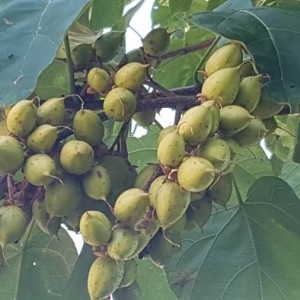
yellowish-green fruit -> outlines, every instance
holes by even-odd
[[[37,123],[38,125],[45,124],[49,124],[55,126],[59,126],[63,124],[63,122],[65,114],[65,105],[64,98],[51,98],[46,101],[38,108],[37,115]]]
[[[205,80],[202,87],[201,94],[209,100],[217,100],[224,108],[224,106],[232,104],[239,90],[241,78],[239,71],[239,67],[235,67],[231,68],[227,68],[221,69],[215,72]]]
[[[138,125],[142,127],[147,128],[154,122],[156,114],[156,110],[148,110],[144,111],[137,112],[133,115],[133,119],[137,124]]]
[[[191,146],[196,146],[204,142],[211,133],[213,121],[213,117],[211,111],[209,107],[200,105],[201,106],[196,106],[191,108],[184,113],[180,120],[178,124],[178,131],[180,135],[182,135],[186,143],[187,143]]]
[[[44,201],[41,201],[35,200],[32,205],[32,214],[36,223],[41,230],[45,233],[49,235],[57,237],[59,229],[60,229],[61,225],[61,217],[51,217],[47,210],[46,206]]]
[[[170,42],[170,34],[168,33],[166,28],[162,28],[160,27],[152,30],[146,35],[142,41],[143,49],[146,54],[152,56],[157,56],[162,54],[168,49]]]
[[[168,126],[162,129],[159,134],[157,140],[157,145],[159,145],[159,144],[164,137],[165,136],[168,134],[177,130],[177,125],[171,125],[169,126]]]
[[[94,46],[95,51],[96,55],[100,58],[102,62],[105,62],[110,60],[113,58],[120,52],[123,45],[124,36],[124,32],[116,31],[111,31],[103,34],[95,41]]]
[[[120,288],[129,286],[130,285],[136,280],[137,274],[137,264],[134,258],[131,259],[124,262],[124,275],[120,284]]]
[[[130,188],[119,195],[115,203],[114,210],[114,214],[117,220],[121,221],[120,222],[132,225],[135,225],[141,222],[146,216],[149,210],[150,206],[150,201],[148,193],[147,193],[140,189],[136,188]]]
[[[154,171],[156,170],[157,166],[156,164],[147,164],[138,174],[135,181],[134,186],[136,188],[143,189],[153,175]]]
[[[116,300],[140,300],[142,297],[142,295],[140,287],[137,281],[135,280],[132,284],[126,287],[120,288],[117,289],[112,295],[113,299]]]
[[[221,69],[240,66],[239,65],[242,63],[243,59],[243,54],[241,44],[236,42],[232,42],[224,45],[220,47],[215,51],[212,54],[208,59],[205,65],[205,72],[207,76],[209,76],[215,72]]]
[[[161,175],[154,179],[152,183],[151,183],[148,191],[150,202],[150,206],[155,207],[156,197],[157,197],[157,193],[160,188],[167,180],[165,175]]]
[[[45,186],[45,203],[48,211],[51,216],[55,216],[60,217],[66,216],[77,208],[83,198],[83,191],[79,180],[74,176],[66,173],[60,176],[61,181],[55,180],[49,184]]]
[[[32,100],[21,100],[12,107],[8,113],[6,120],[6,125],[8,130],[13,134],[19,137],[25,137],[33,130],[36,125],[37,121],[37,109]]]
[[[187,220],[187,218],[186,211],[177,221],[165,230],[165,234],[166,232],[167,236],[170,231],[175,231],[179,232],[183,231],[183,230],[185,227]]]
[[[143,50],[142,52],[141,48],[137,48],[135,49],[134,49],[125,54],[124,64],[125,63],[135,62],[144,63]]]
[[[180,186],[186,190],[192,192],[200,192],[208,188],[213,182],[216,174],[216,170],[212,163],[206,159],[201,157],[192,157],[192,156],[185,159],[180,165],[178,169],[178,181]]]
[[[89,271],[88,275],[87,284],[88,292],[91,300],[95,300],[104,299],[112,294],[119,286],[122,279],[124,275],[124,264],[113,259],[105,255],[103,255],[96,258],[96,259],[92,264]]]
[[[6,126],[6,122],[5,120],[1,120],[0,123],[0,136],[4,136],[9,134],[9,132]]]
[[[29,183],[36,186],[41,186],[49,184],[55,180],[55,179],[58,180],[56,176],[56,166],[54,160],[49,156],[45,154],[35,154],[33,155],[28,157],[26,161],[25,160],[24,170],[24,174]]]
[[[110,257],[117,260],[128,260],[133,258],[133,256],[132,256],[137,248],[139,243],[139,236],[137,232],[133,229],[130,227],[115,227],[113,230],[111,239],[107,245],[107,252]]]
[[[159,231],[151,240],[148,247],[148,250],[151,261],[157,266],[161,268],[165,268],[172,258],[174,254],[178,253],[180,250],[181,241],[179,233],[175,231],[171,233],[170,240],[174,241],[173,243],[169,242],[165,237],[161,231]]]
[[[60,153],[60,162],[62,166],[67,172],[72,174],[81,175],[89,171],[93,165],[95,161],[94,160],[94,152],[92,147],[87,143],[83,141],[75,140],[68,140],[63,146]]]
[[[90,61],[93,57],[93,49],[91,44],[84,43],[82,44],[77,45],[79,46],[74,47],[71,53],[71,56],[73,64],[76,70],[86,70],[88,67]]]
[[[51,150],[55,143],[57,139],[58,135],[57,129],[56,127],[49,124],[42,124],[35,128],[29,135],[26,141],[27,147],[31,150],[36,153],[43,153],[51,151]]]
[[[8,173],[13,174],[22,166],[25,159],[25,156],[24,151],[20,142],[15,138],[11,136],[0,136],[0,174],[4,174]]]
[[[214,137],[205,141],[198,149],[198,156],[202,157],[210,161],[217,170],[222,171],[229,165],[231,156],[231,151],[229,146],[226,142],[226,141],[218,137]]]
[[[0,246],[3,248],[6,244],[17,242],[21,238],[25,231],[27,226],[28,221],[25,212],[19,207],[12,205],[4,206],[0,207]]]
[[[249,123],[245,128],[234,135],[232,136],[234,140],[236,140],[241,147],[250,147],[255,145],[259,145],[259,144],[263,137],[265,137],[268,132],[268,131],[261,119],[259,119],[253,118],[255,119],[251,119]]]
[[[104,111],[108,118],[121,122],[126,122],[132,117],[135,112],[137,103],[136,98],[132,92],[122,87],[118,87],[111,90],[107,95],[104,101],[103,107]]]
[[[110,76],[108,72],[103,69],[96,67],[94,67],[88,72],[87,77],[87,81],[90,87],[94,90],[99,93],[101,93],[105,91],[109,88],[110,84]]]
[[[201,104],[204,107],[208,107],[212,115],[212,121],[211,130],[209,136],[213,136],[216,132],[219,126],[220,118],[220,107],[217,101],[211,100],[207,101],[206,101]]]
[[[92,167],[89,171],[82,176],[81,180],[83,189],[86,194],[90,197],[96,200],[106,200],[106,199],[110,192],[111,188],[111,180],[108,172],[104,167],[100,165],[97,165]]]
[[[82,214],[80,221],[79,228],[82,235],[83,239],[86,243],[90,245],[97,246],[107,244],[110,239],[112,235],[112,227],[111,223],[104,213],[99,211],[89,210]]]
[[[176,131],[175,131],[166,135],[160,142],[157,149],[157,157],[160,164],[171,168],[176,168],[181,162],[182,161],[185,154],[185,141],[182,135],[181,135]]]
[[[157,191],[156,199],[155,202],[155,206],[157,217],[160,223],[162,228],[166,228],[169,227],[179,220],[188,208],[190,201],[190,193],[182,189],[177,182],[170,181],[166,181]]]
[[[232,177],[232,173],[227,173],[229,174],[223,175],[209,188],[207,192],[207,196],[216,203],[226,207],[227,202],[230,200],[232,192],[232,183],[233,179]]]
[[[272,98],[268,95],[268,92],[264,89],[262,89],[261,94],[261,96],[258,104],[251,114],[256,117],[261,119],[265,119],[270,118],[276,115],[283,109],[284,105],[284,104],[274,102]]]
[[[247,110],[251,113],[257,106],[259,102],[261,94],[261,79],[262,75],[257,75],[253,76],[248,76],[243,78],[240,84],[239,92],[238,93],[233,103],[237,105],[241,106]]]
[[[143,64],[136,62],[132,62],[125,65],[119,69],[116,73],[114,78],[114,82],[117,87],[121,87],[131,91],[133,93],[140,89],[143,83],[147,73],[148,64]]]
[[[100,144],[103,138],[104,134],[104,125],[99,117],[94,111],[86,109],[82,109],[77,112],[74,116],[73,121],[73,127],[75,139],[87,142],[90,146],[95,146]]]
[[[220,110],[220,123],[219,128],[222,133],[222,134],[226,135],[231,136],[237,133],[247,127],[247,126],[250,122],[250,120],[254,118],[246,109],[240,106],[236,105],[227,105],[229,106],[222,107]]]

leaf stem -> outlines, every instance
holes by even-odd
[[[234,176],[234,175],[232,176],[233,180],[233,185],[236,192],[238,203],[241,205],[245,204],[244,203],[242,199],[242,197],[239,190],[236,180]]]
[[[75,81],[74,79],[73,64],[71,54],[70,44],[68,35],[67,33],[64,39],[64,44],[66,53],[68,69],[69,83],[69,87],[71,95],[76,93]]]

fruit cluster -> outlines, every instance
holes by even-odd
[[[0,209],[0,247],[21,239],[32,216],[44,233],[56,236],[62,223],[75,231],[80,232],[85,243],[91,245],[97,257],[91,266],[88,277],[88,291],[91,299],[102,299],[112,294],[116,300],[126,293],[139,294],[139,288],[136,279],[136,258],[146,255],[159,267],[165,267],[173,255],[180,250],[180,232],[197,226],[202,229],[212,213],[213,202],[225,207],[231,196],[232,188],[232,170],[235,164],[239,147],[248,147],[260,142],[262,138],[277,125],[273,117],[282,109],[282,105],[270,102],[262,86],[262,75],[254,72],[253,63],[243,63],[243,49],[239,43],[233,42],[220,47],[212,54],[205,65],[205,79],[199,96],[199,105],[189,108],[181,117],[177,125],[167,127],[160,132],[157,143],[157,164],[149,164],[138,173],[128,160],[103,143],[104,125],[98,113],[83,106],[71,113],[66,107],[66,98],[51,98],[40,104],[33,100],[22,100],[6,111],[5,119],[1,122],[0,151],[0,176],[7,178],[7,191],[0,192],[5,196]],[[142,91],[149,65],[143,61],[128,61],[128,54],[126,63],[111,72],[98,66],[90,68],[85,77],[89,88],[103,98],[103,111],[108,118],[120,123],[146,117],[136,113],[137,97]],[[158,56],[165,52],[169,44],[169,35],[165,29],[156,28],[143,39],[143,55]],[[95,42],[93,51],[104,61],[109,59],[112,51],[108,46],[108,37],[104,35]],[[73,60],[77,68],[85,68],[90,59],[77,56]],[[145,126],[152,123],[155,117],[155,109],[147,113],[147,121],[140,122]],[[112,41],[120,36],[111,36]],[[61,134],[68,131],[67,137]]]

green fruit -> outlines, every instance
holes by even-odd
[[[239,66],[242,63],[243,59],[243,54],[242,50],[241,43],[232,42],[224,45],[220,47],[214,52],[212,54],[208,59],[205,65],[205,72],[207,76],[209,76],[215,72],[221,69],[235,67]]]
[[[137,103],[136,98],[133,93],[126,89],[121,87],[118,87],[113,89],[109,92],[104,100],[103,109],[108,118],[121,122],[126,122],[132,117],[135,112]]]
[[[168,49],[170,42],[170,34],[168,33],[166,28],[156,28],[152,30],[144,37],[142,41],[143,49],[146,54],[152,56],[158,56],[162,54]]]
[[[61,181],[55,180],[49,184],[45,186],[45,198],[44,200],[48,211],[51,216],[55,216],[60,217],[66,216],[76,209],[80,203],[83,198],[83,191],[79,181],[75,176],[67,174],[63,174],[65,175],[60,176]]]
[[[145,128],[149,128],[150,125],[154,122],[156,114],[156,110],[148,110],[144,111],[137,112],[133,115],[133,119],[137,124],[138,125]]]
[[[142,64],[143,63],[144,63],[143,51],[139,48],[135,48],[137,49],[134,49],[125,54],[125,63],[137,62]]]
[[[261,119],[257,119],[255,118],[250,120],[249,124],[242,130],[232,136],[233,139],[236,140],[241,147],[250,147],[255,145],[259,145],[260,141],[265,137],[268,132],[268,131]]]
[[[95,300],[104,299],[112,294],[119,286],[124,274],[124,264],[117,261],[105,255],[103,255],[96,258],[96,259],[92,264],[89,271],[87,282],[87,286],[89,295],[91,300]]]
[[[94,47],[96,55],[100,58],[103,63],[112,59],[120,52],[123,45],[124,36],[124,32],[115,31],[111,31],[101,35],[94,43]]]
[[[83,175],[82,176],[81,180],[83,189],[86,194],[90,197],[97,200],[106,200],[106,199],[110,192],[111,188],[111,180],[108,172],[104,167],[100,165],[96,165],[91,168],[88,172]]]
[[[202,95],[209,100],[214,100],[220,103],[222,107],[232,104],[239,90],[241,78],[239,71],[239,65],[238,67],[226,68],[221,69],[215,72],[204,81],[201,92]]]
[[[112,295],[112,296],[114,300],[140,300],[142,295],[140,287],[137,281],[134,281],[131,285],[127,286],[128,287],[118,288]]]
[[[168,126],[162,129],[159,134],[157,140],[157,145],[159,145],[159,144],[164,137],[165,136],[169,133],[173,132],[177,130],[177,125],[172,125]]]
[[[137,264],[134,258],[124,262],[124,275],[120,284],[119,288],[121,288],[126,287],[130,285],[136,280],[137,274]]]
[[[24,151],[20,142],[15,138],[11,136],[0,136],[0,174],[4,174],[8,173],[13,174],[18,170],[20,169],[23,164],[25,157]]]
[[[76,70],[85,70],[87,69],[90,62],[93,57],[94,52],[93,51],[92,45],[90,44],[82,43],[84,44],[79,44],[78,46],[74,47],[71,53],[71,56],[73,64]]]
[[[160,142],[157,149],[157,157],[160,164],[171,168],[176,168],[181,162],[182,161],[185,154],[185,142],[183,137],[176,131],[175,131],[166,135]]]
[[[154,179],[152,183],[151,183],[148,191],[150,202],[150,206],[155,207],[156,200],[157,194],[157,193],[160,188],[167,180],[165,175],[161,175]]]
[[[45,154],[35,154],[33,155],[28,157],[26,161],[25,160],[24,170],[24,174],[29,183],[36,186],[41,186],[49,184],[55,180],[56,178],[57,180],[56,173],[56,166],[54,160],[49,156]]]
[[[132,225],[135,225],[141,222],[146,216],[149,210],[150,206],[150,201],[148,193],[147,193],[140,189],[136,188],[130,188],[119,195],[115,203],[114,210],[114,214],[117,220],[121,221],[120,222]]]
[[[171,243],[169,242],[161,231],[159,231],[151,240],[148,247],[148,250],[151,261],[157,266],[161,268],[165,268],[166,266],[170,261],[174,255],[180,251],[181,240],[178,232],[172,232],[170,236],[168,238],[173,241],[176,241],[176,243]]]
[[[143,189],[153,175],[154,171],[156,170],[157,166],[156,164],[147,164],[138,174],[135,181],[134,186],[136,188]]]
[[[203,199],[206,193],[206,190],[202,190],[204,191],[196,192],[191,192],[191,197],[190,201],[192,204],[195,200],[196,201]]]
[[[69,173],[79,175],[83,174],[89,171],[93,165],[95,161],[94,160],[94,153],[92,147],[87,143],[83,141],[75,140],[70,140],[65,143],[62,148],[60,154],[60,162],[63,168]]]
[[[103,69],[96,67],[95,67],[90,70],[89,71],[87,75],[87,82],[92,89],[99,93],[101,93],[107,90],[109,90],[108,89],[110,85],[110,76],[108,72]]]
[[[261,94],[261,79],[262,75],[258,75],[254,76],[248,76],[243,78],[240,84],[239,92],[238,93],[233,103],[237,105],[241,106],[247,110],[251,113],[257,106],[259,102]]]
[[[201,106],[196,106],[191,108],[183,114],[178,124],[178,131],[180,135],[182,135],[186,143],[187,143],[191,146],[196,146],[204,142],[211,133],[213,121],[213,117],[211,111],[209,107],[200,105]]]
[[[204,107],[208,107],[209,110],[212,116],[212,121],[211,128],[209,136],[213,136],[216,132],[219,126],[220,118],[220,108],[218,102],[213,100],[208,100],[210,101],[206,101],[201,104]]]
[[[221,205],[225,207],[226,209],[226,203],[230,200],[232,192],[232,188],[233,186],[232,184],[233,180],[232,176],[234,176],[230,173],[223,175],[209,188],[207,192],[207,196],[216,203]]]
[[[104,134],[104,125],[99,117],[94,111],[86,109],[82,109],[77,111],[73,119],[73,129],[75,138],[82,141],[87,142],[89,145],[94,146],[99,145],[102,141]]]
[[[139,243],[139,236],[137,232],[133,229],[129,227],[115,227],[113,230],[111,239],[107,245],[107,252],[110,257],[117,260],[129,260],[133,258],[133,256],[132,256],[137,248]]]
[[[5,120],[1,120],[0,123],[0,136],[4,136],[9,135],[9,132],[6,126],[6,122]]]
[[[28,223],[27,217],[24,211],[19,207],[12,205],[4,206],[0,207],[0,245],[2,250],[7,244],[17,242],[21,238],[25,231]]]
[[[155,206],[157,217],[160,223],[162,228],[166,228],[169,227],[179,220],[188,208],[190,201],[190,193],[184,190],[179,186],[177,182],[169,181],[165,181],[157,191],[156,199],[155,202]]]
[[[29,135],[26,141],[27,147],[31,150],[36,153],[43,153],[51,151],[57,139],[58,135],[57,128],[49,124],[42,124],[35,128]]]
[[[83,239],[87,244],[95,246],[103,245],[108,243],[111,238],[112,234],[112,227],[111,223],[104,213],[98,211],[88,210],[82,214],[80,221],[79,228],[82,235]]]
[[[117,87],[121,87],[131,91],[133,93],[140,89],[143,83],[147,73],[148,64],[141,64],[137,62],[133,62],[125,65],[119,69],[116,73],[114,78],[114,82]]]
[[[53,126],[59,126],[63,124],[63,122],[65,114],[65,107],[64,98],[51,98],[46,101],[38,108],[37,113],[37,123],[38,125],[45,124],[49,124]]]
[[[187,221],[187,216],[185,212],[178,220],[169,227],[166,229],[165,230],[165,234],[167,234],[171,231],[175,231],[180,232],[184,229]]]
[[[231,156],[231,151],[229,146],[226,142],[226,141],[218,137],[214,137],[205,141],[199,148],[197,152],[198,156],[202,157],[206,159],[212,163],[215,169],[222,171],[229,165]]]
[[[225,135],[231,136],[237,133],[247,127],[247,126],[250,122],[250,120],[254,118],[246,109],[240,106],[236,105],[227,105],[229,106],[222,107],[220,110],[220,123],[219,128],[221,132]]]
[[[36,223],[41,230],[45,233],[49,235],[57,237],[59,229],[60,229],[61,225],[61,217],[51,217],[47,210],[46,206],[44,201],[41,201],[35,200],[32,205],[32,211],[33,217]]]
[[[21,100],[12,107],[8,113],[6,120],[6,125],[8,130],[13,134],[19,137],[24,137],[28,135],[32,131],[36,125],[37,121],[37,109],[34,104],[32,100]]]
[[[180,165],[178,169],[178,182],[181,187],[188,191],[193,192],[200,192],[208,188],[213,182],[215,178],[216,171],[212,163],[206,159],[201,157],[192,157],[192,156],[185,159]]]

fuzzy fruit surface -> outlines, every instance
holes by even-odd
[[[146,110],[148,111],[143,111],[137,112],[133,115],[133,119],[137,124],[138,125],[145,128],[149,128],[150,125],[154,122],[156,114],[156,110]]]
[[[161,28],[156,28],[152,30],[146,35],[142,41],[143,49],[146,54],[152,56],[157,56],[162,54],[168,49],[170,42],[170,34],[168,33],[166,28],[163,28],[159,27]]]
[[[90,87],[94,90],[99,93],[101,93],[105,91],[109,88],[110,84],[110,76],[106,70],[96,67],[93,67],[88,73],[87,77],[87,81]]]
[[[49,124],[42,124],[35,128],[29,135],[26,141],[27,147],[31,150],[36,153],[43,153],[48,152],[51,150],[55,143],[57,139],[58,135],[57,129],[56,127]]]
[[[84,43],[82,44],[77,45],[79,46],[74,47],[71,53],[71,56],[73,64],[76,70],[86,70],[90,61],[93,57],[93,49],[91,44]]]
[[[130,285],[136,280],[137,272],[137,264],[134,258],[131,259],[124,262],[124,275],[120,284],[120,288],[129,286]]]
[[[205,72],[207,76],[209,76],[215,72],[221,69],[239,66],[242,62],[243,58],[243,52],[240,43],[231,42],[233,43],[228,43],[220,47],[212,53],[212,54],[208,59],[205,65]]]
[[[104,299],[112,294],[119,286],[123,277],[124,273],[124,264],[113,259],[108,256],[104,255],[96,258],[96,259],[92,264],[89,271],[88,275],[87,284],[88,292],[91,300],[95,300]]]
[[[111,188],[111,180],[108,172],[104,167],[100,165],[97,165],[92,167],[89,171],[82,176],[81,180],[83,189],[86,194],[90,197],[96,200],[106,200],[106,199],[110,192]]]
[[[129,260],[133,258],[132,256],[137,248],[139,243],[139,236],[137,232],[133,229],[130,227],[115,227],[113,230],[111,239],[107,245],[107,252],[110,257],[117,260],[121,260],[124,261]]]
[[[68,173],[72,174],[81,175],[89,171],[94,163],[94,152],[92,147],[87,143],[83,141],[75,140],[70,140],[64,144],[61,150],[60,155],[60,162],[62,166]]]
[[[25,157],[24,151],[20,142],[15,138],[11,136],[0,136],[0,174],[13,174],[18,170],[20,169],[23,164]]]
[[[178,181],[180,186],[186,190],[192,192],[200,192],[206,189],[213,183],[215,176],[216,170],[211,162],[204,158],[200,157],[188,157],[181,163],[178,169]]]
[[[146,216],[150,206],[150,201],[148,193],[147,193],[140,189],[136,188],[130,188],[119,195],[115,203],[114,210],[114,214],[117,220],[121,221],[120,222],[132,225],[135,225],[142,221]]]
[[[12,205],[4,206],[0,207],[0,246],[3,248],[6,244],[17,242],[21,238],[25,231],[27,226],[27,217],[24,211],[19,207]]]
[[[7,129],[13,134],[19,137],[25,137],[33,130],[36,125],[37,121],[37,109],[34,104],[32,100],[21,100],[14,105],[10,110],[7,116],[6,123]]]
[[[111,223],[104,213],[100,212],[101,211],[88,210],[81,215],[79,227],[81,233],[84,240],[87,244],[97,246],[106,244],[110,239],[112,235],[112,227]]]
[[[212,121],[211,128],[209,136],[213,136],[216,132],[219,126],[220,118],[220,107],[217,101],[211,100],[210,100],[202,103],[201,106],[206,107],[208,108],[212,116]]]
[[[156,201],[157,193],[160,188],[166,181],[167,180],[165,175],[161,175],[154,179],[150,185],[148,192],[149,194],[150,204],[152,207],[156,207],[155,206]]]
[[[103,108],[105,113],[107,117],[120,122],[126,122],[132,117],[135,112],[137,103],[136,98],[132,92],[122,87],[118,87],[113,89],[109,92],[104,100]]]
[[[45,124],[49,124],[55,126],[59,126],[63,124],[63,122],[65,114],[65,107],[64,98],[51,98],[46,101],[38,108],[37,113],[37,123],[38,125]]]
[[[114,78],[114,82],[117,87],[121,87],[126,89],[129,90],[134,93],[135,92],[141,87],[146,76],[147,72],[148,65],[147,64],[143,64],[136,62],[132,62],[125,65],[119,69],[116,73]]]
[[[239,90],[241,78],[239,71],[239,67],[235,67],[233,68],[226,68],[218,70],[205,80],[202,87],[201,93],[209,100],[217,100],[224,108],[224,106],[232,104]]]
[[[160,142],[157,149],[157,157],[160,164],[171,168],[176,168],[181,162],[185,154],[185,141],[182,135],[181,135],[176,131],[175,131],[166,135]]]
[[[73,119],[73,124],[72,126],[74,131],[74,135],[76,139],[84,141],[88,143],[89,145],[94,146],[99,145],[102,141],[104,134],[104,125],[99,117],[93,110],[83,109],[76,112]]]
[[[134,49],[125,54],[124,62],[126,63],[135,62],[144,63],[143,51],[139,48],[135,48],[137,49]]]
[[[181,189],[177,182],[169,181],[165,181],[157,191],[155,202],[155,206],[157,217],[162,228],[167,228],[174,224],[174,223],[180,219],[187,209],[189,205],[190,201],[190,194],[188,191]]]

